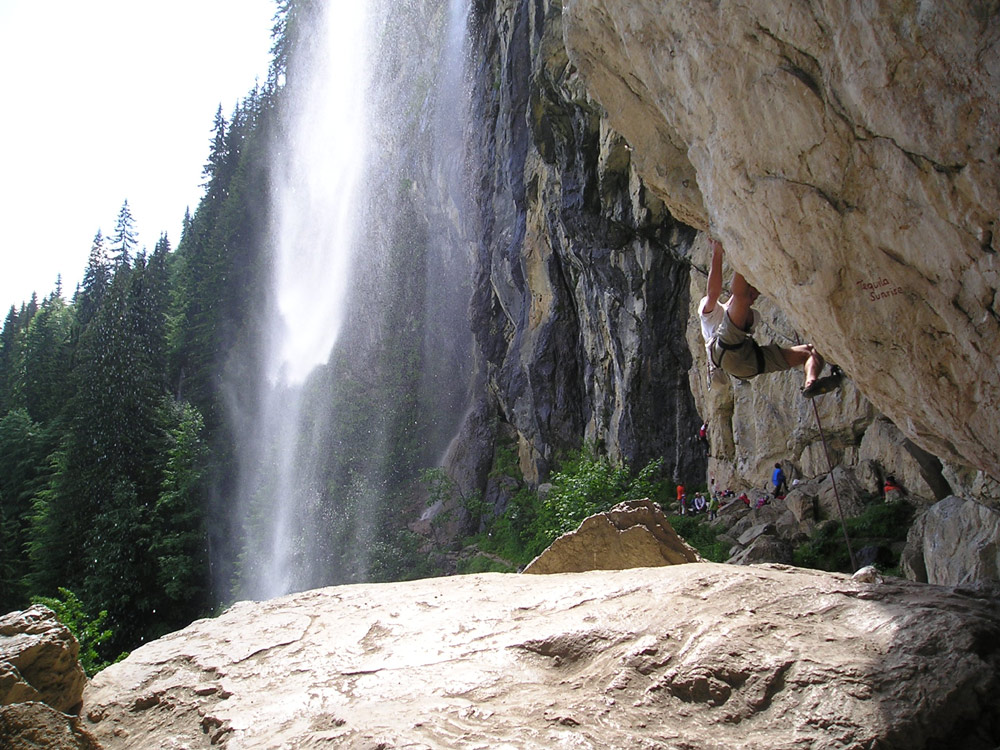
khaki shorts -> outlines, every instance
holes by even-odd
[[[712,358],[715,365],[734,377],[746,379],[765,373],[785,371],[791,368],[777,344],[758,345],[749,334],[732,323],[727,312],[712,341]]]

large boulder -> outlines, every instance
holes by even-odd
[[[773,534],[763,534],[754,538],[745,548],[734,555],[727,561],[732,564],[747,565],[763,562],[773,562],[788,563],[792,562],[793,552],[790,542]]]
[[[631,144],[633,162],[648,187],[682,220],[720,236],[731,264],[778,304],[793,328],[843,368],[871,402],[916,443],[933,455],[1000,476],[1000,318],[998,314],[1000,183],[996,134],[1000,128],[1000,52],[997,7],[968,0],[934,0],[918,3],[783,0],[664,3],[657,0],[571,0],[564,5],[564,34],[570,57],[591,93],[606,109],[610,124]]]
[[[620,503],[608,511],[586,518],[577,529],[560,536],[525,568],[524,573],[540,574],[578,572],[593,570],[616,570],[696,562],[701,558],[674,530],[659,506],[648,499]]]
[[[0,706],[31,701],[44,703],[61,712],[73,713],[78,710],[87,678],[78,660],[79,644],[67,627],[58,621],[52,610],[41,605],[34,605],[26,610],[7,614],[0,618]]]
[[[0,746],[6,750],[102,750],[101,746],[93,736],[83,727],[80,717],[67,715],[45,704],[36,702],[0,706]]]
[[[907,581],[867,584],[839,575],[775,566],[735,566],[699,563],[654,568],[539,576],[487,574],[393,584],[345,586],[305,592],[262,603],[246,602],[133,651],[127,659],[96,674],[85,692],[83,715],[105,750],[224,746],[249,750],[283,747],[393,748],[397,747],[638,748],[679,747],[808,748],[889,747],[994,750],[1000,739],[1000,601]]]
[[[954,586],[978,586],[1000,589],[1000,512],[979,503],[952,496],[934,505],[915,522],[910,530],[902,556],[901,563],[908,578],[929,583]]]

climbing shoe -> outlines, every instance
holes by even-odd
[[[802,395],[807,398],[812,398],[818,395],[825,394],[837,389],[841,385],[843,378],[843,374],[838,366],[831,367],[831,374],[817,379],[807,387],[802,388]]]

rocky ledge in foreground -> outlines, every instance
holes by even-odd
[[[214,744],[243,749],[284,747],[407,748],[917,748],[934,747],[995,748],[1000,736],[1000,602],[957,590],[899,581],[865,583],[842,576],[779,566],[734,566],[696,563],[658,568],[539,576],[488,574],[393,584],[347,586],[311,591],[263,603],[239,603],[217,619],[201,621],[146,646],[96,676],[84,694],[84,715],[105,749],[161,747],[207,748]]]

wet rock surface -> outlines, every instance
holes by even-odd
[[[395,584],[348,586],[307,592],[264,603],[240,603],[215,620],[206,620],[143,647],[95,677],[84,695],[88,727],[106,748],[319,746],[400,748],[549,747],[611,748],[940,747],[944,739],[966,748],[994,748],[1000,739],[1000,713],[995,698],[1000,685],[1000,602],[948,589],[893,580],[879,584],[781,566],[734,566],[694,563],[657,568],[542,576],[489,574]]]

